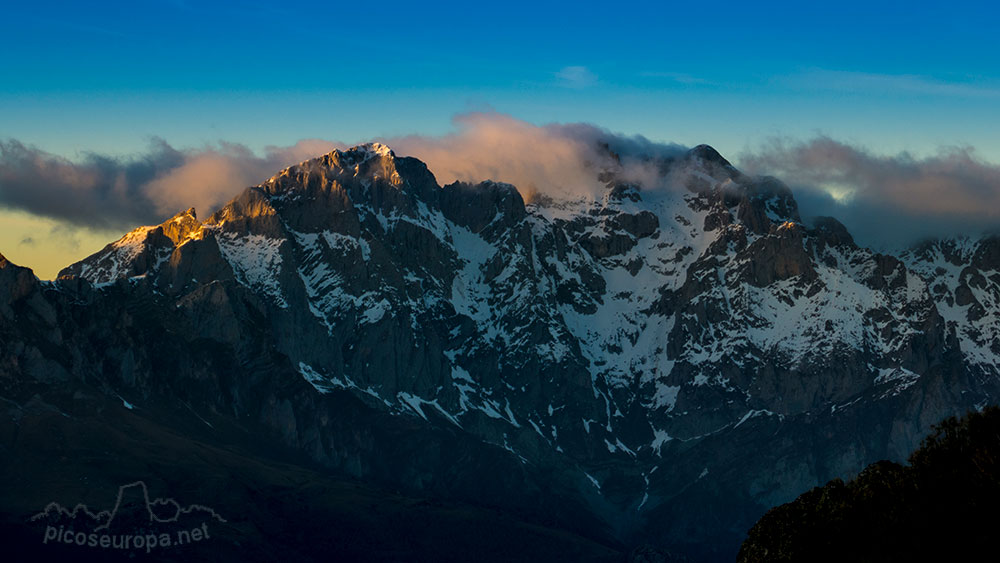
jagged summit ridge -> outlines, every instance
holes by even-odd
[[[358,145],[345,149],[335,149],[324,155],[310,159],[289,167],[270,179],[266,184],[297,170],[327,169],[334,174],[352,173],[356,175],[363,173],[363,168],[369,168],[371,161],[375,161],[383,167],[391,168],[396,157],[395,153],[386,145],[376,142]]]
[[[349,168],[355,167],[372,159],[383,158],[393,159],[396,155],[390,147],[380,142],[369,142],[342,149],[338,148],[318,157],[308,159],[285,169],[307,166],[311,163],[321,163],[327,166]]]

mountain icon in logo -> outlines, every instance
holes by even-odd
[[[158,524],[179,522],[183,516],[200,514],[208,516],[225,524],[225,519],[211,508],[200,504],[191,504],[183,506],[172,498],[150,498],[148,488],[143,481],[136,481],[119,487],[114,506],[109,510],[92,511],[86,504],[79,503],[70,510],[57,502],[51,502],[40,512],[31,517],[30,521],[34,522],[48,518],[53,519],[69,518],[75,520],[80,516],[91,519],[96,525],[94,531],[109,530],[116,521],[124,521],[130,524]]]

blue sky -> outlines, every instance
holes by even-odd
[[[289,147],[306,138],[352,143],[415,134],[435,137],[456,130],[455,115],[486,110],[534,124],[586,122],[617,132],[686,145],[709,143],[737,163],[768,162],[808,179],[817,178],[802,166],[814,161],[813,152],[835,150],[845,158],[825,177],[863,182],[884,177],[885,169],[936,182],[941,169],[953,185],[1000,195],[1000,53],[995,36],[1000,9],[986,3],[920,5],[908,2],[664,2],[576,3],[260,2],[133,1],[5,3],[0,21],[0,142],[16,142],[81,163],[91,154],[145,159],[160,138],[176,150],[214,150],[234,142],[264,155],[267,146]],[[0,184],[0,251],[47,274],[103,245],[115,231],[84,227],[9,204]],[[808,144],[818,138],[835,140],[842,145],[819,142],[777,157],[753,158],[755,151],[779,138]],[[939,158],[941,147],[968,147],[983,165],[974,174],[954,173],[963,158]],[[907,189],[904,181],[886,199],[886,206]],[[912,174],[911,155],[922,166],[920,174]],[[886,168],[879,155],[897,159]]]
[[[998,9],[966,3],[925,8],[902,2],[650,3],[394,3],[148,2],[8,4],[0,26],[5,42],[0,74],[0,136],[16,138],[67,157],[85,149],[114,153],[138,149],[152,135],[184,147],[224,139],[257,148],[311,137],[351,141],[416,132],[432,134],[448,131],[452,114],[486,107],[533,122],[588,121],[618,131],[689,144],[707,141],[729,155],[773,135],[808,136],[818,132],[888,150],[926,151],[940,145],[971,144],[994,160],[1000,160],[1000,145],[994,132],[1000,119],[1000,51],[993,36]]]

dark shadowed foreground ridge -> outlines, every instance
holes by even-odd
[[[981,413],[971,413],[960,419],[950,418],[936,426],[934,431],[910,457],[908,466],[884,460],[870,465],[857,477],[847,482],[837,479],[801,495],[794,501],[772,509],[752,528],[740,551],[738,560],[742,562],[819,561],[853,561],[866,562],[976,560],[995,552],[995,541],[1000,518],[996,513],[1000,495],[1000,408],[988,407]]]

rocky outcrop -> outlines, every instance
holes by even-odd
[[[485,182],[475,185],[460,182],[456,182],[443,187],[440,199],[442,213],[449,220],[473,233],[481,234],[486,237],[500,233],[516,225],[526,217],[524,202],[520,194],[513,185],[493,182]]]
[[[808,254],[804,246],[805,230],[800,224],[790,221],[777,225],[772,225],[767,235],[756,240],[746,248],[745,255],[739,258],[746,266],[743,276],[747,282],[758,287],[766,287],[776,282],[796,278],[803,283],[809,283],[817,277],[813,264],[813,257]]]
[[[30,269],[18,266],[10,262],[7,258],[0,254],[0,306],[4,307],[3,311],[8,313],[11,303],[24,299],[37,290],[38,281]]]

